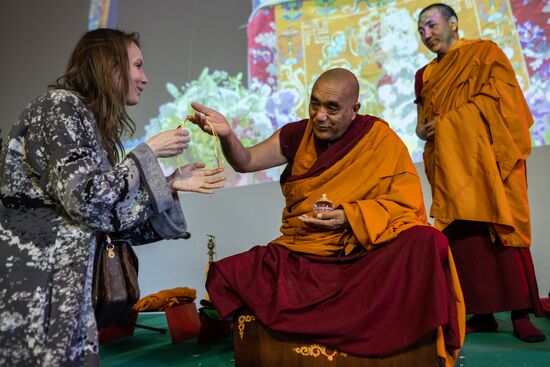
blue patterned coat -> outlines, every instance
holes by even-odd
[[[101,144],[93,114],[74,93],[64,90],[51,90],[30,103],[22,113],[4,143],[0,161],[0,366],[73,366],[98,364],[98,346],[96,325],[91,300],[92,271],[95,248],[95,232],[99,230],[111,233],[113,237],[130,238],[135,245],[181,236],[186,228],[184,217],[178,200],[172,193],[154,155],[147,145],[143,144],[135,149],[120,163],[111,168]]]

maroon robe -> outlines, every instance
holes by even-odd
[[[447,260],[448,242],[442,233],[430,226],[417,226],[402,232],[393,240],[370,251],[360,250],[347,256],[316,256],[297,253],[272,243],[265,246],[257,246],[246,252],[234,255],[211,264],[206,285],[209,294],[216,308],[225,319],[242,307],[251,310],[259,321],[272,330],[293,334],[314,343],[319,343],[343,352],[364,356],[384,356],[403,350],[436,330],[438,326],[444,326],[445,339],[448,349],[459,349],[461,344],[457,319],[458,312]],[[358,116],[341,139],[330,144],[317,146],[319,158],[306,175],[315,175],[344,156],[363,135],[369,132],[373,121],[371,116]],[[282,151],[292,164],[293,156],[301,140],[307,120],[283,127],[280,135]],[[288,175],[290,170],[285,170],[280,181],[299,179]]]

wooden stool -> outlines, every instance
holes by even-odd
[[[369,358],[346,354],[317,344],[312,344],[284,333],[275,332],[266,328],[248,311],[235,316],[233,332],[235,363],[236,367],[288,366],[299,367],[323,367],[327,366],[344,367],[416,367],[439,367],[444,365],[436,354],[435,332],[417,343],[406,350],[390,356]]]

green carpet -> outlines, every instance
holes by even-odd
[[[227,337],[206,345],[199,345],[194,339],[176,345],[172,344],[169,335],[144,329],[136,328],[133,336],[120,339],[101,345],[100,350],[101,367],[122,366],[188,366],[217,367],[234,366],[231,337]],[[489,333],[471,334],[467,336],[462,352],[465,367],[550,367],[550,340],[540,343],[530,344],[521,342],[513,336],[509,312],[495,315],[499,322],[499,331],[495,333]],[[154,327],[166,327],[165,315],[161,314],[140,314],[137,323]],[[550,319],[538,319],[532,317],[533,323],[542,330],[550,338]],[[292,367],[290,366],[275,366],[279,367]]]
[[[495,333],[475,333],[467,335],[465,341],[461,354],[465,359],[465,367],[550,367],[550,319],[546,318],[536,318],[531,316],[532,323],[543,331],[547,335],[547,340],[541,343],[525,343],[513,336],[513,328],[509,313],[494,314],[499,324],[499,331]]]
[[[226,337],[205,345],[199,345],[195,339],[176,344],[172,344],[169,333],[163,334],[158,332],[136,327],[133,336],[119,339],[100,345],[100,359],[102,367],[119,366],[186,366],[217,367],[234,366],[234,361],[232,347],[232,337]],[[147,314],[141,313],[136,323],[159,328],[167,328],[166,320],[163,313]]]

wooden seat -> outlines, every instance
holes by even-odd
[[[272,331],[264,326],[249,312],[242,312],[235,316],[233,330],[235,363],[235,367],[254,367],[271,366],[282,367],[286,366],[299,367],[316,367],[320,366],[351,367],[359,366],[364,367],[439,367],[443,365],[436,352],[435,332],[424,338],[409,348],[393,355],[382,357],[364,357],[351,355],[327,348],[321,345],[309,343],[287,334]]]

